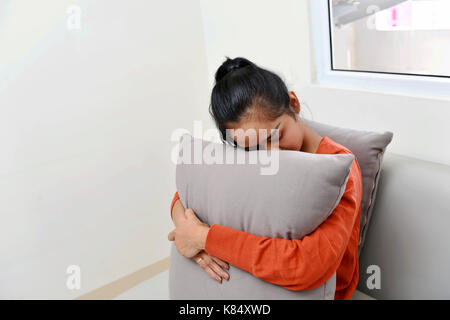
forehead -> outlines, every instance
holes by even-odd
[[[238,145],[244,147],[250,147],[256,145],[261,142],[266,140],[272,133],[272,129],[279,129],[282,125],[282,116],[274,120],[251,120],[243,121],[240,123],[231,123],[227,125],[228,132],[230,136],[230,138],[235,140]]]

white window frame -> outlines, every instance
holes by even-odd
[[[450,78],[418,75],[408,75],[387,73],[332,70],[331,59],[331,46],[332,40],[330,35],[331,31],[328,0],[310,0],[311,18],[311,30],[315,71],[312,80],[314,84],[336,87],[345,87],[356,89],[373,90],[411,95],[439,96],[445,98],[450,98]]]

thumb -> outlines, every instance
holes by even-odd
[[[170,241],[174,241],[175,239],[175,229],[169,233],[168,236],[168,240]]]

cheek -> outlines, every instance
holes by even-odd
[[[299,130],[293,130],[288,133],[284,134],[280,142],[280,149],[289,150],[294,150],[298,151],[301,149],[303,142],[303,133]]]

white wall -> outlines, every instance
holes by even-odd
[[[389,130],[394,132],[394,139],[388,151],[450,165],[450,150],[447,146],[450,138],[450,127],[447,122],[450,117],[450,100],[431,96],[402,95],[368,90],[361,88],[346,88],[338,84],[334,87],[315,84],[312,80],[314,76],[314,62],[311,44],[308,0],[283,0],[277,1],[261,0],[236,1],[202,0],[202,9],[205,28],[210,79],[223,55],[248,57],[264,67],[280,72],[287,81],[288,86],[295,91],[301,100],[306,101],[310,110],[306,114],[316,120],[344,127],[380,131]]]
[[[9,0],[0,5],[0,151],[0,298],[73,298],[168,256],[169,250],[168,233],[172,228],[168,210],[174,191],[174,166],[169,159],[173,144],[170,140],[172,130],[181,127],[191,129],[193,119],[209,119],[207,108],[209,93],[207,86],[207,69],[199,1],[98,0],[94,1],[46,0],[35,1]],[[70,291],[66,287],[66,267],[73,264],[81,266],[81,290]],[[75,4],[81,8],[81,29],[67,29],[67,6]]]
[[[273,1],[269,0],[248,0],[244,1],[234,0],[223,1],[217,0],[201,0],[206,45],[209,71],[209,82],[212,87],[214,73],[227,56],[231,57],[242,56],[273,70],[281,74],[288,84],[303,83],[309,81],[310,73],[308,35],[308,12],[303,10],[304,6],[303,0],[298,1],[290,0]]]

